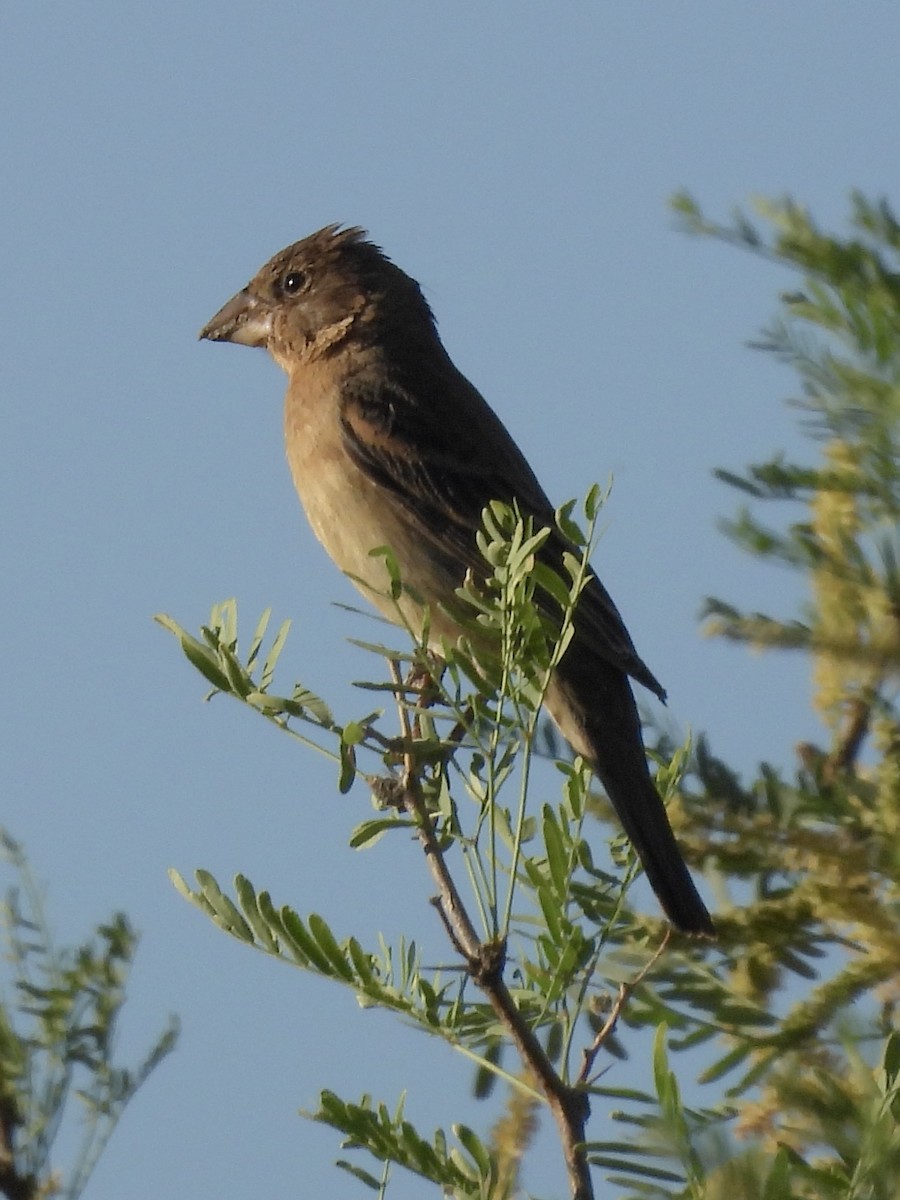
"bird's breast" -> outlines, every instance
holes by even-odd
[[[317,405],[315,393],[307,389],[298,396],[292,387],[286,397],[284,430],[287,457],[293,481],[313,532],[334,562],[391,621],[405,621],[417,632],[421,621],[421,608],[410,597],[401,602],[400,611],[390,597],[390,579],[382,557],[369,552],[385,545],[391,549],[398,564],[403,584],[436,612],[439,604],[450,599],[464,572],[460,566],[459,578],[449,578],[446,563],[430,553],[427,543],[396,497],[363,472],[347,454],[340,426],[337,399]],[[449,635],[450,629],[436,631]]]

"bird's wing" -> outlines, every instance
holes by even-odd
[[[552,510],[526,463],[504,429],[474,390],[482,412],[474,412],[472,422],[455,412],[446,420],[437,419],[434,406],[390,382],[347,384],[342,392],[341,425],[345,447],[356,465],[401,502],[405,514],[428,540],[452,544],[465,566],[484,570],[474,539],[474,531],[480,526],[482,509],[494,498],[509,503],[517,496],[528,509],[546,509],[552,521]],[[487,440],[500,452],[496,455],[484,453]],[[476,436],[473,424],[481,424],[480,437]]]
[[[551,534],[539,553],[542,560],[564,578],[563,553],[575,550],[557,529],[553,508],[523,455],[492,410],[465,378],[457,374],[452,385],[459,405],[428,403],[428,393],[418,387],[415,394],[391,381],[349,380],[341,394],[341,428],[346,450],[358,468],[393,495],[432,551],[459,561],[461,579],[467,567],[479,576],[487,569],[474,540],[484,507],[491,501],[517,502],[520,512],[533,518],[537,528],[550,527]],[[620,614],[596,575],[582,593],[576,620],[577,652],[595,653],[665,699],[664,690],[637,654]]]

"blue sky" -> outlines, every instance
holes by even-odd
[[[326,1085],[349,1097],[371,1090],[391,1102],[407,1086],[410,1116],[423,1125],[485,1119],[468,1097],[469,1069],[380,1014],[359,1013],[352,998],[228,942],[174,894],[165,868],[208,867],[224,882],[238,869],[302,911],[318,907],[340,932],[432,935],[426,873],[408,846],[354,855],[346,832],[370,810],[364,792],[337,799],[331,772],[233,704],[201,705],[202,688],[151,616],[160,609],[195,628],[215,601],[236,594],[247,624],[267,605],[296,621],[284,668],[349,713],[363,708],[346,683],[369,666],[343,639],[369,630],[329,602],[354,598],[313,540],[294,496],[281,450],[281,373],[260,353],[196,343],[196,330],[275,250],[332,220],[360,224],[425,288],[450,351],[518,438],[552,497],[563,500],[615,475],[597,564],[647,662],[669,690],[672,721],[709,732],[718,751],[745,771],[762,757],[790,770],[795,742],[816,737],[803,661],[754,656],[700,639],[695,615],[706,593],[790,614],[798,596],[790,577],[741,559],[715,528],[734,502],[710,472],[803,448],[784,400],[796,386],[789,373],[745,346],[772,312],[788,276],[737,252],[677,234],[666,200],[684,186],[717,216],[754,195],[795,195],[826,225],[842,225],[850,187],[897,198],[900,15],[894,3],[614,4],[216,3],[125,5],[88,0],[78,5],[7,5],[0,40],[0,132],[6,175],[2,226],[4,370],[0,515],[3,561],[2,821],[29,849],[61,938],[78,938],[116,907],[126,910],[143,935],[122,1037],[123,1057],[134,1057],[171,1011],[185,1023],[181,1045],[129,1110],[94,1179],[91,1197],[351,1193],[330,1171],[337,1139],[295,1117]],[[529,1185],[559,1195],[554,1163],[536,1164]],[[406,1181],[392,1195],[422,1194]]]

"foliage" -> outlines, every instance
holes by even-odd
[[[12,1200],[32,1200],[51,1195],[73,1200],[83,1192],[94,1167],[127,1104],[158,1063],[173,1049],[178,1032],[172,1021],[136,1069],[117,1066],[114,1057],[116,1027],[138,938],[121,912],[97,928],[92,939],[73,949],[55,948],[38,893],[20,845],[0,829],[0,850],[17,877],[0,909],[10,970],[0,1009],[0,1193]],[[81,1104],[80,1144],[73,1164],[65,1176],[51,1165],[52,1151],[75,1099]]]
[[[587,835],[591,819],[609,815],[582,762],[559,761],[557,799],[535,801],[533,767],[545,743],[537,718],[548,678],[570,636],[572,611],[585,578],[601,498],[595,490],[586,498],[583,534],[569,505],[556,518],[574,548],[558,575],[535,571],[534,550],[547,534],[498,504],[486,509],[479,542],[488,576],[484,586],[469,580],[457,596],[467,636],[435,657],[425,628],[410,631],[406,647],[366,646],[389,661],[389,672],[360,686],[396,704],[398,731],[381,708],[341,721],[302,684],[278,695],[272,688],[286,625],[265,650],[269,613],[241,651],[234,601],[217,606],[199,638],[161,617],[205,680],[332,759],[342,792],[359,780],[370,789],[379,811],[352,831],[351,844],[362,849],[399,829],[416,832],[456,961],[452,970],[425,970],[414,940],[368,948],[315,913],[304,917],[239,876],[231,896],[206,871],[176,885],[222,929],[259,950],[344,984],[366,1005],[386,1007],[476,1063],[479,1096],[499,1079],[509,1088],[508,1112],[486,1139],[461,1124],[426,1136],[395,1107],[323,1093],[314,1116],[383,1165],[379,1176],[345,1160],[341,1165],[364,1186],[386,1195],[392,1165],[402,1166],[455,1196],[521,1196],[518,1167],[540,1111],[549,1106],[566,1150],[571,1195],[592,1196],[588,1164],[628,1196],[697,1198],[890,1197],[900,1194],[900,1039],[894,1031],[900,963],[900,733],[896,703],[900,637],[900,468],[896,446],[900,431],[900,228],[888,208],[854,197],[853,238],[828,237],[792,202],[763,207],[769,240],[742,215],[728,228],[707,221],[690,197],[675,201],[686,228],[735,243],[802,272],[802,283],[758,345],[798,369],[812,462],[772,461],[720,477],[756,506],[764,502],[801,511],[792,524],[766,525],[747,507],[725,529],[745,550],[801,572],[810,600],[800,616],[749,614],[722,600],[707,601],[707,631],[758,647],[802,649],[816,664],[814,703],[823,720],[823,746],[803,745],[793,770],[763,764],[746,786],[701,737],[693,747],[657,744],[658,784],[689,860],[704,867],[720,893],[715,945],[669,936],[659,918],[636,907],[636,863],[621,838],[611,842],[611,862],[597,862]],[[622,1055],[643,1029],[653,1033],[653,1055],[640,1088],[607,1088],[595,1067],[601,1052]],[[612,1104],[617,1137],[592,1137],[586,1122],[588,1102]],[[704,1106],[684,1102],[684,1063],[699,1064]],[[396,602],[403,586],[388,551],[383,550]]]

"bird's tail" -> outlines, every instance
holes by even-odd
[[[627,835],[640,858],[649,881],[666,915],[679,930],[689,934],[715,936],[715,928],[678,848],[664,806],[649,773],[637,709],[627,675],[594,655],[582,655],[576,643],[562,662],[550,686],[545,703],[560,731],[574,749],[588,760],[603,785]]]

